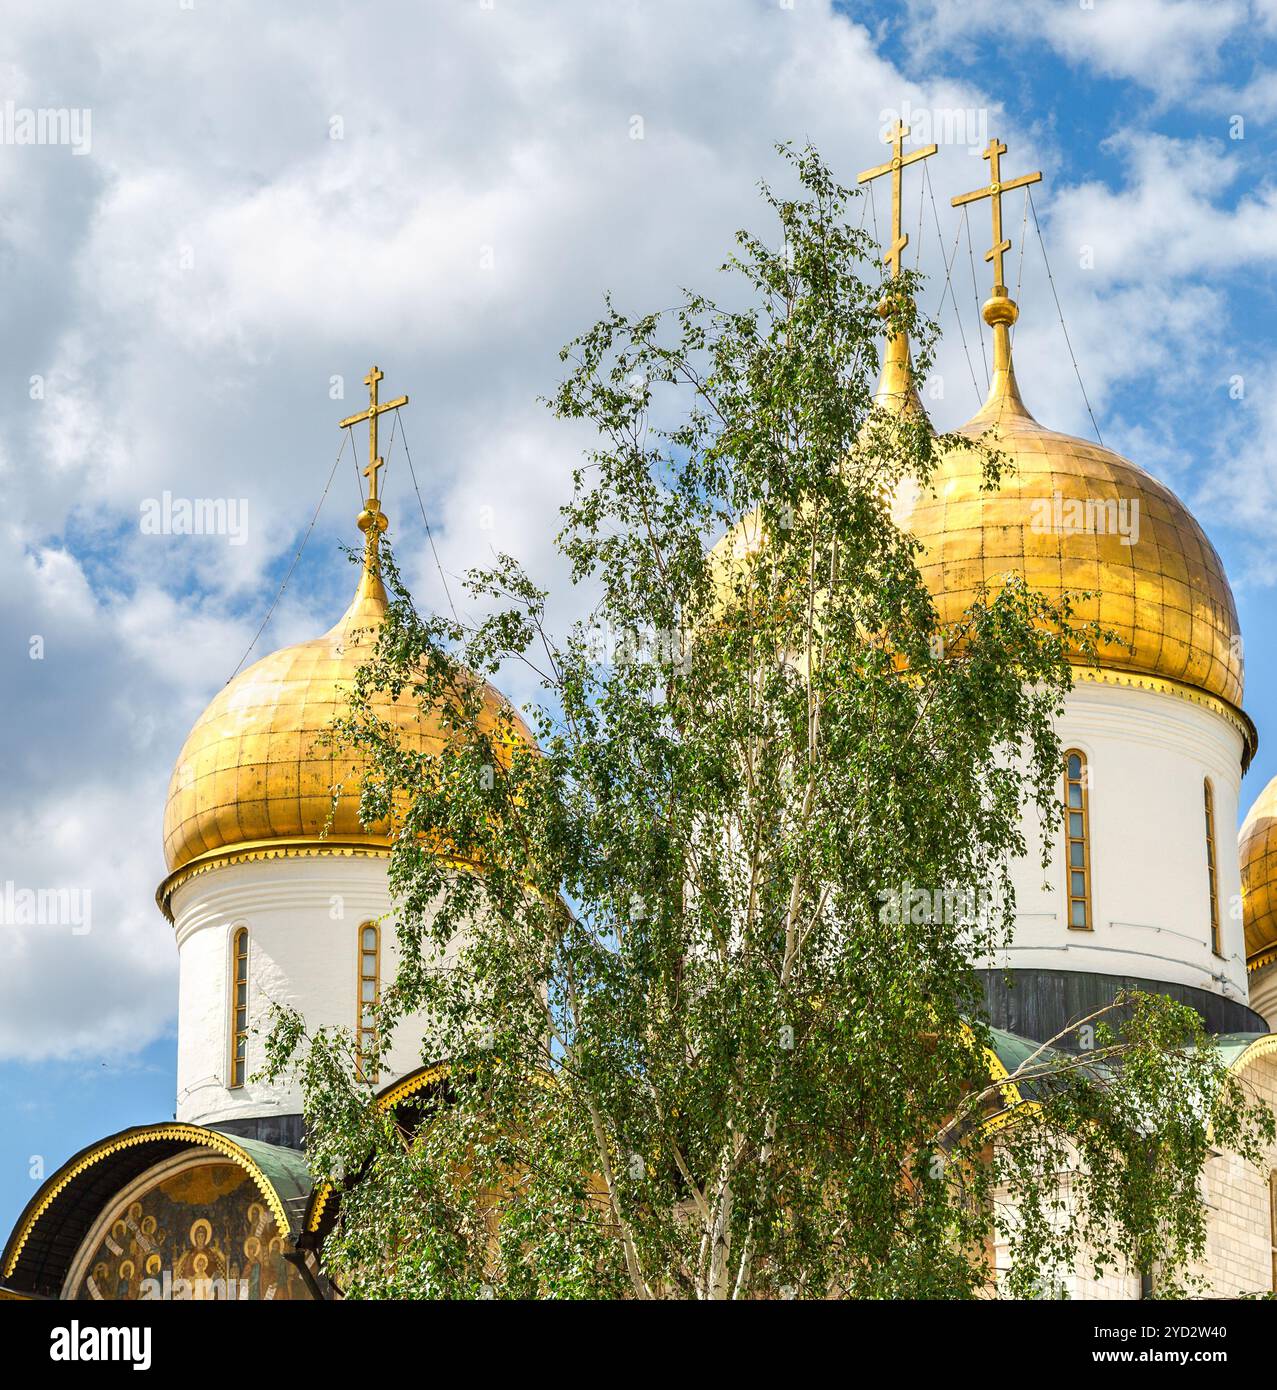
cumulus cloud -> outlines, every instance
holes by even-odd
[[[1229,271],[1269,262],[1277,232],[1277,187],[1264,180],[1228,202],[1240,182],[1263,177],[1264,171],[1249,168],[1245,145],[1224,140],[1174,139],[1146,132],[1114,135],[1105,146],[1124,163],[1126,179],[1120,188],[1089,179],[1062,196],[1054,225],[1066,246],[1092,249],[1095,274],[1102,281],[1159,280]]]
[[[139,0],[89,8],[66,1],[7,17],[7,88],[19,102],[92,109],[93,153],[0,148],[0,266],[12,291],[0,351],[7,531],[0,549],[0,625],[9,716],[0,739],[13,793],[0,812],[0,881],[93,887],[93,930],[85,936],[6,928],[0,990],[0,1055],[37,1056],[139,1046],[172,1024],[175,950],[151,897],[161,873],[160,820],[169,770],[189,726],[244,653],[321,494],[340,441],[335,420],[360,407],[367,365],[379,361],[389,390],[413,398],[404,422],[444,570],[454,575],[506,549],[554,587],[561,622],[588,608],[590,595],[569,593],[551,540],[584,436],[552,421],[538,399],[558,378],[557,348],[596,318],[606,290],[631,311],[673,304],[682,285],[719,289],[714,273],[737,227],[760,223],[756,180],[781,176],[773,141],[811,138],[846,180],[882,159],[881,131],[891,112],[972,110],[1013,147],[1008,170],[1044,167],[1049,181],[1037,195],[1056,280],[1093,405],[1122,433],[1123,391],[1151,376],[1160,400],[1202,374],[1222,291],[1189,278],[1221,237],[1252,258],[1271,236],[1272,202],[1264,189],[1224,205],[1210,147],[1129,137],[1120,184],[1061,186],[1053,133],[1009,120],[990,91],[945,73],[952,18],[937,8],[927,58],[909,60],[827,3],[557,4],[382,5],[375,18],[333,0],[291,14],[240,3],[158,9]],[[1007,204],[1023,316],[1015,345],[1028,402],[1056,427],[1090,431],[1031,227]],[[302,563],[257,653],[323,631],[343,608],[354,580],[337,547],[355,539],[358,474],[344,457]],[[976,139],[927,161],[931,185],[911,183],[909,218],[934,313],[958,224],[948,199],[987,180]],[[947,301],[931,406],[941,426],[966,419],[984,389],[979,330],[964,243],[954,272],[975,384]],[[445,602],[398,440],[387,473],[387,506],[407,574],[427,603]],[[164,495],[244,501],[247,538],[142,534],[139,509]],[[1034,5],[997,14],[1044,27],[1069,56],[1119,73],[1127,18],[1056,18]],[[1235,5],[1191,8],[1162,0],[1152,45],[1196,43],[1208,68]],[[1125,436],[1173,471],[1184,460],[1134,416]],[[1175,162],[1203,174],[1180,209],[1163,190]],[[969,222],[980,286],[986,284],[987,204]],[[1177,248],[1160,256],[1170,278],[1141,273],[1170,217]],[[1089,237],[1106,251],[1084,270],[1076,247]],[[992,6],[963,5],[975,35]],[[44,660],[28,659],[31,634],[46,636]],[[516,671],[510,693],[534,693]]]
[[[989,33],[1024,44],[1043,41],[1070,62],[1093,73],[1137,83],[1166,100],[1177,99],[1213,106],[1229,89],[1218,81],[1228,48],[1246,37],[1250,24],[1271,22],[1271,0],[1214,0],[1206,5],[1196,0],[1081,0],[1077,3],[1060,3],[1056,0],[1022,0],[1013,6],[991,0],[912,0],[910,35],[915,50],[928,56],[970,48]]]
[[[0,260],[15,288],[0,384],[9,448],[1,462],[11,525],[0,560],[9,719],[0,739],[14,794],[0,813],[0,882],[92,890],[92,931],[10,925],[1,938],[10,966],[0,978],[0,1055],[39,1056],[139,1047],[171,1024],[176,953],[151,898],[163,870],[158,833],[169,769],[188,727],[243,653],[322,488],[368,362],[381,361],[389,388],[413,396],[406,426],[445,568],[456,573],[505,548],[550,576],[558,510],[582,439],[555,427],[538,400],[558,375],[557,347],[595,317],[606,289],[634,308],[670,300],[675,285],[702,282],[751,208],[775,138],[812,136],[849,169],[877,159],[879,113],[913,89],[857,27],[821,6],[590,6],[389,6],[378,15],[388,37],[369,64],[366,16],[334,3],[290,17],[244,4],[159,11],[139,1],[107,12],[63,4],[11,18],[7,90],[21,103],[91,110],[93,154],[50,148],[0,151]],[[264,649],[323,630],[343,607],[352,578],[336,547],[355,538],[356,470],[344,459],[302,565],[262,644]],[[221,536],[143,535],[139,509],[164,496],[244,500],[250,525],[242,547]],[[428,600],[442,601],[440,580],[426,554],[401,440],[392,455],[387,499],[408,571]],[[40,661],[27,655],[32,634],[45,643]]]

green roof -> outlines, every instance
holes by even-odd
[[[1039,1043],[1002,1029],[990,1028],[989,1032],[994,1052],[1008,1073],[1012,1073],[1040,1048]],[[1226,1067],[1232,1068],[1251,1045],[1270,1034],[1254,1032],[1221,1034],[1211,1039],[1208,1045],[1217,1052]],[[1063,1059],[1073,1055],[1054,1048],[1042,1048],[1037,1062],[1044,1065],[1058,1058]],[[1030,1081],[1026,1087],[1020,1082],[1023,1094],[1032,1095],[1033,1085]],[[1103,1064],[1097,1064],[1095,1071],[1104,1072]]]
[[[1231,1033],[1220,1035],[1213,1040],[1213,1046],[1220,1055],[1226,1066],[1231,1067],[1236,1063],[1248,1047],[1260,1039],[1270,1035],[1263,1033]]]
[[[1031,1056],[1041,1048],[1041,1044],[1008,1031],[990,1027],[989,1031],[994,1050],[999,1060],[1008,1072],[1013,1072]],[[1042,1049],[1042,1060],[1048,1059],[1055,1049]]]
[[[289,1215],[293,1232],[299,1231],[305,1206],[314,1185],[314,1178],[302,1153],[286,1147],[239,1136],[213,1125],[207,1127],[216,1130],[241,1148],[262,1172],[275,1190]]]

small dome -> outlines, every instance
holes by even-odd
[[[156,896],[166,913],[173,888],[203,866],[258,854],[387,852],[390,844],[388,827],[365,828],[359,821],[358,804],[366,758],[322,741],[334,718],[346,711],[356,671],[369,658],[389,602],[374,562],[364,570],[355,599],[337,624],[323,636],[272,653],[234,678],[218,693],[188,735],[172,773],[164,817],[164,850],[169,874]],[[447,737],[440,723],[423,715],[410,691],[394,699],[382,692],[373,698],[373,710],[397,729],[406,749],[422,753],[442,748]],[[485,682],[480,728],[497,728],[507,702]],[[531,743],[531,736],[516,715],[516,729]],[[343,789],[334,809],[332,790],[340,783]]]
[[[1277,777],[1274,777],[1260,794],[1246,817],[1239,834],[1244,931],[1248,964],[1254,967],[1277,957]]]

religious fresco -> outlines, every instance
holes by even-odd
[[[274,1220],[252,1179],[239,1165],[215,1160],[185,1167],[124,1200],[101,1229],[72,1296],[79,1300],[140,1300],[309,1299],[310,1292],[296,1267],[283,1258],[283,1243]]]

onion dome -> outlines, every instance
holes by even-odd
[[[861,446],[872,445],[874,429],[885,423],[890,428],[899,425],[909,429],[920,421],[930,431],[930,423],[918,392],[907,331],[900,330],[888,335],[879,381],[873,396],[873,413],[862,425],[859,437]],[[716,590],[722,599],[730,589],[732,576],[753,562],[762,551],[764,543],[764,527],[761,511],[754,509],[742,517],[712,546],[710,565]],[[899,503],[893,505],[893,516],[899,513]],[[886,317],[886,302],[880,311]]]
[[[1003,235],[1001,196],[1040,179],[1039,171],[1004,180],[999,163],[1006,146],[992,139],[984,157],[990,161],[990,185],[952,199],[956,206],[987,198],[992,208],[994,287],[982,315],[994,332],[994,368],[987,401],[958,433],[995,451],[1002,471],[999,486],[985,489],[986,450],[963,446],[946,450],[926,488],[906,480],[893,497],[893,519],[921,543],[918,565],[944,624],[958,624],[981,590],[995,591],[1008,575],[1020,576],[1033,590],[1057,602],[1070,595],[1074,623],[1097,623],[1103,634],[1093,659],[1077,649],[1071,654],[1081,679],[1155,689],[1210,706],[1242,734],[1244,766],[1257,746],[1254,726],[1242,710],[1243,668],[1235,604],[1220,558],[1194,517],[1170,489],[1136,464],[1103,446],[1046,428],[1030,414],[1020,394],[1012,361],[1010,331],[1019,313],[1003,282],[1004,257],[1011,244]],[[889,337],[874,410],[896,418],[927,419],[915,385],[906,334]],[[719,572],[754,555],[763,541],[757,518],[745,518],[717,544],[712,562]],[[862,181],[890,173],[894,181],[892,246],[886,258],[898,275],[900,250],[908,242],[900,223],[899,174],[905,162],[897,126],[891,162],[860,175]]]
[[[1273,777],[1258,798],[1245,818],[1239,834],[1243,917],[1248,968],[1255,969],[1277,958],[1277,777]]]
[[[901,327],[888,335],[880,379],[873,398],[874,412],[860,430],[860,445],[872,447],[873,435],[885,422],[910,427],[921,421],[929,428],[925,410],[918,394],[907,332]],[[904,144],[911,128],[898,119],[883,137],[891,148],[891,159],[858,175],[858,184],[865,185],[882,177],[891,180],[891,218],[890,241],[884,252],[883,263],[893,284],[899,284],[909,237],[902,223],[902,184],[904,169],[934,155],[938,147],[933,143],[906,154]],[[732,585],[732,577],[754,562],[764,546],[764,527],[761,512],[756,508],[736,522],[712,548],[709,565],[720,601],[725,598]],[[885,294],[877,312],[886,320],[892,316],[892,299]]]
[[[1002,458],[1000,486],[984,490],[982,452],[962,447],[946,453],[929,487],[904,500],[896,519],[923,543],[919,565],[945,622],[957,621],[982,584],[994,589],[1007,573],[1019,574],[1037,591],[1059,600],[1066,592],[1090,591],[1093,597],[1075,604],[1075,622],[1097,621],[1124,641],[1101,644],[1093,678],[1165,689],[1215,703],[1242,728],[1250,755],[1255,741],[1253,726],[1242,712],[1243,674],[1236,609],[1220,558],[1191,513],[1171,490],[1139,466],[1103,446],[1048,429],[1032,417],[1021,399],[1012,362],[1010,331],[1019,311],[1000,285],[982,311],[994,334],[994,372],[985,406],[957,433],[985,440]]]
[[[377,542],[387,523],[378,501],[371,497],[358,522],[366,537],[363,568],[354,599],[337,624],[320,637],[271,653],[235,677],[217,694],[191,730],[173,768],[164,816],[163,839],[168,874],[156,896],[166,916],[174,889],[194,875],[226,863],[281,857],[387,855],[391,842],[389,825],[361,825],[357,808],[368,759],[357,751],[338,747],[324,739],[334,719],[347,712],[356,672],[369,659],[389,603],[379,570]],[[440,719],[423,712],[409,690],[396,697],[378,691],[370,701],[373,714],[392,727],[406,751],[439,752],[452,737]],[[485,733],[499,730],[509,705],[495,689],[482,682],[483,705],[477,726]],[[531,742],[531,734],[515,715],[516,735]]]

